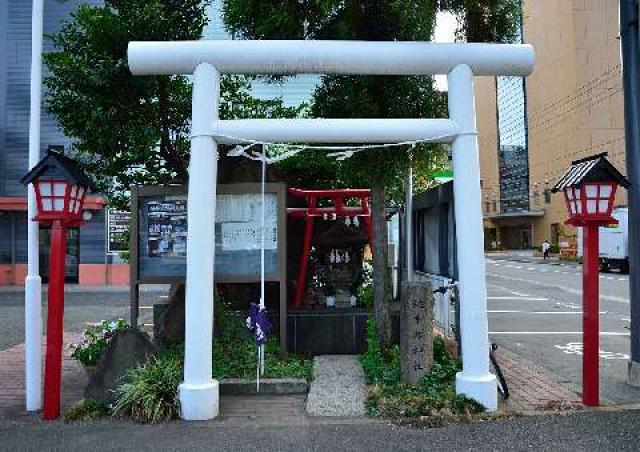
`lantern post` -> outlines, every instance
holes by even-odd
[[[35,193],[37,214],[33,219],[42,225],[51,227],[50,272],[49,281],[44,390],[44,400],[43,419],[48,420],[56,419],[60,413],[62,357],[63,338],[64,288],[66,245],[67,228],[82,226],[83,208],[87,190],[92,187],[91,182],[82,171],[77,162],[56,151],[49,150],[46,155],[21,181],[24,185],[32,184]]]
[[[572,165],[552,189],[553,194],[563,190],[569,216],[566,224],[583,228],[583,372],[582,379],[583,389],[582,394],[583,404],[587,406],[599,406],[599,227],[618,223],[611,215],[618,185],[628,188],[630,184],[606,158],[605,153],[572,162]]]

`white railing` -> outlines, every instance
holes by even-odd
[[[455,339],[455,306],[451,296],[453,288],[454,280],[448,277],[435,274],[420,272],[415,272],[416,280],[421,281],[426,281],[430,283],[433,291],[440,289],[446,289],[442,292],[434,292],[433,305],[433,317],[434,325],[446,338]]]

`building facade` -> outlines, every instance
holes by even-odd
[[[563,223],[567,217],[565,203],[560,195],[551,195],[550,189],[574,160],[602,152],[608,152],[609,159],[621,172],[626,173],[623,102],[618,15],[618,2],[610,0],[523,0],[521,41],[534,45],[536,52],[536,62],[533,74],[525,79],[512,77],[478,77],[476,87],[486,248],[524,249],[540,245],[544,240],[574,246],[576,231]],[[617,206],[627,205],[626,193],[622,190],[617,197]]]
[[[27,263],[27,238],[26,189],[18,182],[28,170],[28,152],[30,96],[31,34],[32,1],[0,0],[0,285],[24,284]],[[91,214],[91,219],[82,228],[69,230],[66,263],[66,276],[68,281],[87,285],[128,284],[128,265],[121,260],[117,252],[109,253],[108,217],[109,211],[105,197],[93,195],[88,198],[85,207]],[[282,84],[255,83],[253,90],[257,98],[281,97],[288,106],[310,101],[318,77],[308,76],[291,79]],[[102,0],[70,0],[64,1],[46,0],[44,14],[44,36],[57,32],[79,4],[101,5]],[[63,150],[71,148],[71,140],[61,132],[56,121],[43,110],[40,148],[42,153],[51,146]],[[203,39],[229,39],[222,26],[220,14],[220,0],[215,0],[209,9],[210,23],[204,34]],[[46,282],[48,274],[49,230],[42,228],[40,232],[40,272]],[[51,43],[45,38],[44,51],[53,51]],[[112,228],[122,228],[122,218]]]
[[[31,45],[31,1],[0,0],[0,88],[0,285],[22,284],[26,274],[27,235],[26,190],[19,181],[28,171]],[[91,213],[91,218],[81,230],[73,229],[69,231],[66,264],[66,274],[69,281],[87,284],[126,283],[127,267],[106,253],[105,231],[106,225],[106,202],[103,197],[94,195],[87,198],[86,207]],[[44,24],[44,34],[58,31],[62,22],[80,2],[72,0],[67,2],[45,1]],[[55,119],[43,112],[40,149],[43,153],[49,147],[64,149],[69,147],[71,141],[61,133]],[[49,229],[41,228],[40,233],[40,268],[44,281],[48,276]],[[49,51],[53,48],[45,39],[44,50]],[[85,3],[99,3],[94,0],[85,0]]]

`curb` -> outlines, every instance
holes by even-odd
[[[258,394],[255,380],[235,379],[224,379],[219,382],[220,395],[225,396],[250,395],[282,395],[305,394],[309,392],[309,383],[304,379],[287,378],[289,379],[260,379],[260,391]]]

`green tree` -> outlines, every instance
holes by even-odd
[[[469,42],[512,42],[518,34],[521,23],[522,7],[522,0],[440,0],[440,9],[456,14],[459,27],[457,33],[459,39]]]
[[[200,0],[106,0],[102,6],[80,5],[58,33],[50,37],[56,47],[55,51],[46,54],[44,58],[50,72],[44,83],[47,88],[46,107],[57,119],[64,133],[74,140],[74,151],[97,180],[100,189],[109,194],[113,205],[127,206],[127,188],[134,183],[161,183],[171,181],[185,181],[187,176],[191,107],[191,82],[185,76],[132,76],[127,65],[127,46],[130,41],[200,40],[207,21],[205,10],[208,2]],[[221,82],[222,97],[220,111],[221,118],[296,116],[300,109],[285,108],[280,99],[263,101],[251,97],[250,78],[224,76]]]

